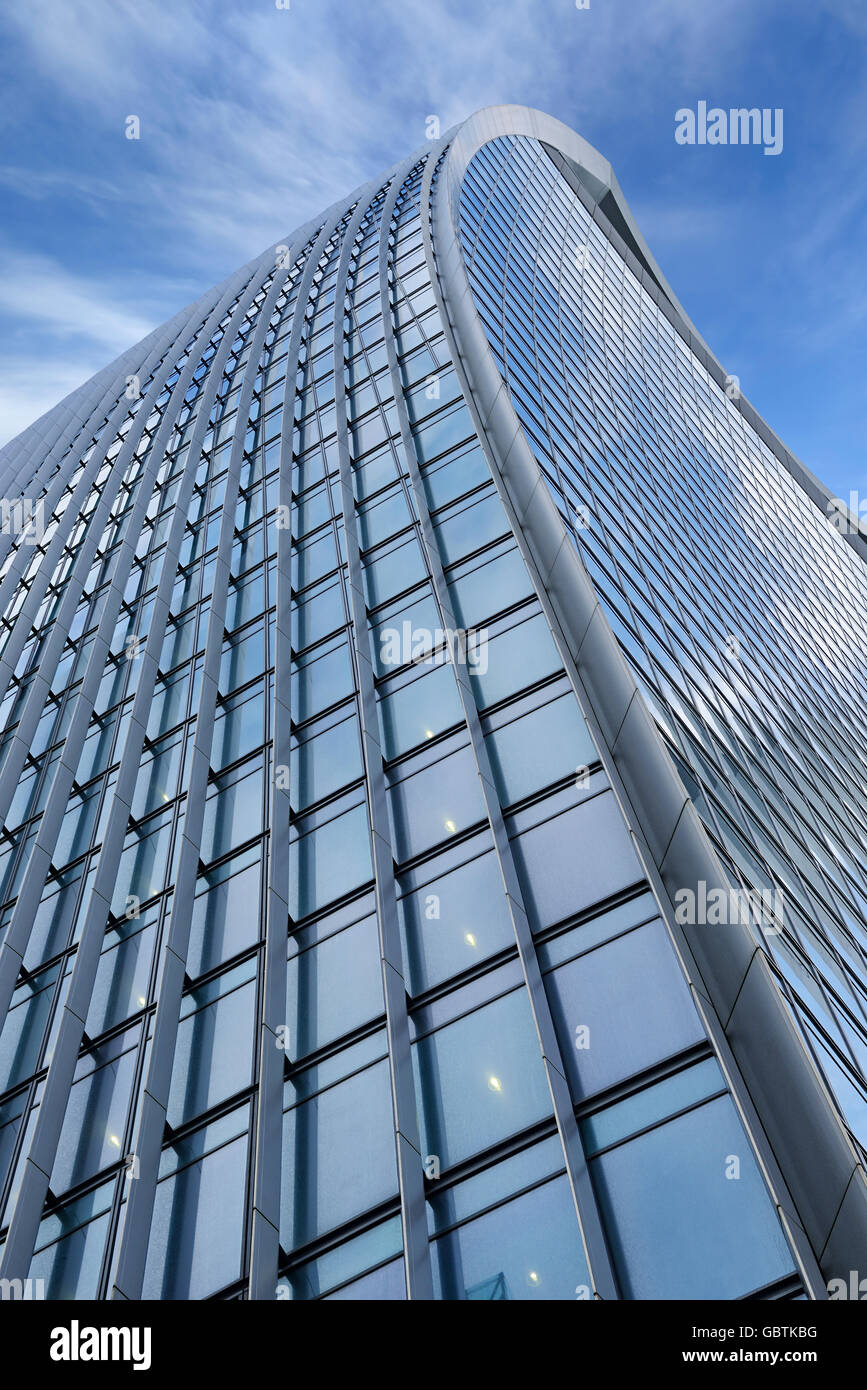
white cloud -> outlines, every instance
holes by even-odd
[[[5,351],[21,344],[21,361],[42,359],[33,349],[34,336],[44,339],[45,358],[98,367],[213,283],[424,141],[426,116],[438,114],[443,130],[481,106],[514,101],[554,112],[612,158],[629,198],[628,166],[638,125],[670,99],[672,136],[676,106],[728,91],[752,104],[773,104],[770,95],[743,91],[744,54],[805,0],[773,0],[765,8],[740,0],[709,6],[690,0],[592,0],[592,10],[578,11],[570,0],[292,0],[291,10],[278,10],[271,0],[204,5],[189,0],[30,0],[2,16],[15,53],[8,105],[15,106],[15,67],[24,93],[37,92],[46,128],[73,129],[78,143],[65,163],[44,141],[42,164],[6,138],[0,183],[45,208],[45,217],[81,201],[109,228],[118,227],[118,250],[106,243],[107,274],[89,279],[24,256],[2,276],[0,311],[12,320]],[[686,186],[686,175],[676,188],[644,179],[644,198],[633,200],[639,224],[678,294],[677,260],[689,244],[710,250],[727,226],[743,241],[745,217],[741,202],[719,215],[720,191]],[[862,0],[823,0],[830,14],[855,26]],[[59,386],[23,393],[42,410],[59,397]],[[124,119],[131,113],[141,118],[141,140],[124,139]],[[153,274],[161,264],[183,279],[181,287]],[[820,238],[821,216],[812,216],[814,245]],[[856,127],[858,107],[839,117]]]
[[[7,354],[0,355],[0,447],[17,435],[76,388],[80,386],[105,365],[107,361],[95,353],[91,356],[70,355],[37,357]]]
[[[146,225],[155,221],[173,229],[185,265],[200,265],[210,274],[214,262],[246,258],[424,141],[426,115],[439,115],[443,129],[485,105],[514,101],[556,110],[578,127],[604,109],[606,123],[634,116],[663,73],[680,72],[689,82],[716,75],[749,37],[754,18],[749,0],[729,0],[725,26],[711,10],[690,0],[641,0],[623,26],[620,6],[602,3],[583,13],[569,0],[510,0],[475,6],[453,0],[296,0],[288,11],[267,4],[203,8],[186,0],[122,0],[107,7],[101,0],[31,0],[8,17],[30,61],[104,142],[112,141],[112,172]],[[141,141],[124,141],[123,122],[128,113],[141,117]]]
[[[55,337],[62,338],[70,336],[87,340],[109,353],[117,354],[143,337],[157,325],[151,318],[138,313],[127,303],[128,289],[124,284],[114,286],[103,281],[74,275],[49,258],[34,254],[0,251],[0,308],[15,324],[24,321],[47,326]]]
[[[136,303],[127,277],[74,275],[49,257],[0,248],[0,313],[5,321],[3,354],[0,358],[0,444],[5,443],[65,396],[196,297],[188,284],[153,276],[148,284],[149,296]]]

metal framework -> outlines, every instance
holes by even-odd
[[[718,389],[727,377],[679,306],[644,242],[606,160],[561,123],[520,106],[486,109],[355,192],[183,311],[0,451],[4,495],[42,502],[47,537],[0,535],[0,800],[10,857],[0,909],[0,1020],[57,965],[30,1063],[7,1084],[11,1137],[0,1173],[0,1278],[23,1279],[50,1244],[42,1224],[103,1197],[104,1240],[87,1288],[98,1297],[142,1298],[164,1160],[176,1138],[168,1119],[185,1000],[191,994],[190,935],[202,874],[206,805],[221,767],[213,752],[245,467],[258,459],[270,511],[262,522],[263,624],[272,623],[272,669],[261,674],[265,713],[260,733],[265,877],[259,926],[238,959],[255,967],[254,1041],[247,1082],[206,1111],[201,1130],[247,1103],[251,1107],[237,1267],[214,1294],[267,1301],[304,1265],[343,1255],[400,1216],[400,1251],[370,1257],[371,1276],[387,1280],[398,1257],[407,1299],[441,1297],[445,1242],[430,1215],[437,1190],[420,1135],[428,1082],[413,1053],[423,1014],[469,990],[465,1015],[482,1008],[470,991],[513,967],[501,996],[526,998],[548,1107],[444,1176],[451,1192],[557,1136],[559,1161],[540,1185],[565,1177],[592,1298],[627,1297],[628,1277],[585,1119],[693,1065],[695,1049],[655,1059],[598,1097],[576,1095],[550,979],[551,925],[533,925],[535,884],[524,865],[522,839],[546,796],[553,816],[579,804],[567,775],[513,805],[502,791],[493,719],[466,664],[448,649],[460,721],[426,733],[443,760],[462,739],[484,812],[454,834],[457,846],[488,842],[510,930],[488,962],[413,992],[405,952],[407,875],[429,861],[453,869],[446,842],[400,861],[391,773],[405,764],[420,777],[438,764],[416,748],[389,754],[382,709],[396,688],[377,666],[377,624],[383,614],[429,598],[441,631],[458,629],[455,593],[464,573],[512,546],[557,650],[561,697],[579,711],[596,751],[597,784],[612,795],[703,1029],[701,1057],[716,1058],[751,1159],[790,1250],[790,1269],[773,1287],[822,1299],[827,1281],[860,1266],[867,1248],[867,1186],[861,1150],[797,1024],[778,964],[746,923],[717,932],[678,921],[675,902],[683,888],[730,888],[730,878],[614,631],[564,505],[569,483],[555,456],[550,476],[534,453],[514,387],[497,357],[462,238],[462,198],[476,176],[476,157],[494,142],[534,142],[617,257]],[[295,697],[300,605],[319,591],[296,577],[296,557],[308,534],[301,511],[322,501],[337,559],[335,573],[353,675],[351,698],[335,685],[322,709],[351,710],[361,753],[371,878],[325,895],[329,913],[374,897],[383,1012],[299,1058],[286,1053],[287,947],[308,923],[294,919],[290,846],[306,825],[297,787],[296,744],[307,720]],[[369,1074],[380,1037],[387,1057],[397,1191],[291,1249],[281,1228],[286,1077],[304,1063],[314,1106],[342,1079],[343,1057],[351,1078]],[[196,595],[176,780],[164,793],[166,864],[154,909],[154,953],[141,1002],[97,1040],[87,1030],[124,859],[141,772],[159,739],[148,734],[179,577],[191,573]],[[413,354],[433,360],[434,379],[453,366],[488,478],[455,495],[463,508],[498,498],[509,528],[453,557],[442,538],[455,506],[434,501],[408,374]],[[129,1030],[134,1077],[111,1161],[93,1162],[66,1193],[51,1186],[77,1081]],[[379,551],[363,542],[360,469],[386,449],[397,462],[397,490],[374,489],[374,503],[405,505],[422,578],[403,576],[387,600],[375,599],[368,574]],[[69,804],[82,794],[81,769],[125,620],[138,636],[121,688],[85,845],[73,861],[60,850]],[[40,958],[41,925],[54,881],[80,858],[80,880],[62,948]],[[731,405],[820,511],[830,495],[741,398]],[[325,482],[300,482],[301,460],[309,458],[314,380],[334,397],[314,413]],[[417,235],[422,250],[411,292],[401,290],[401,238]],[[466,1297],[510,1297],[502,1270],[472,1283]],[[317,827],[342,813],[340,777],[312,815]],[[620,890],[591,909],[599,915],[638,891],[627,865]],[[19,783],[32,772],[40,794],[17,820]],[[381,444],[360,443],[356,414],[369,397],[369,431]],[[528,684],[514,715],[544,696],[545,678]],[[432,466],[473,441],[458,428]],[[867,558],[864,535],[852,530],[852,557]],[[505,261],[519,257],[514,214]],[[510,617],[527,595],[490,607]],[[555,932],[581,931],[585,909]],[[529,267],[533,295],[541,291],[539,265]]]

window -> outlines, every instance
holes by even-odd
[[[413,881],[431,871],[426,865],[417,875],[406,875],[402,885],[403,895],[398,904],[403,938],[403,953],[409,993],[417,994],[469,968],[490,955],[514,945],[514,932],[497,859],[489,852],[413,890]]]
[[[474,757],[470,749],[465,747],[392,785],[389,800],[397,858],[403,862],[485,818],[485,807]]]
[[[521,988],[421,1039],[413,1048],[417,1093],[421,1104],[420,1125],[423,1154],[437,1154],[443,1170],[546,1117],[552,1109],[541,1053],[526,992]]]
[[[221,856],[244,841],[261,832],[263,808],[263,776],[260,758],[253,764],[244,764],[241,768],[217,778],[210,790],[206,801],[202,828],[200,858],[206,863]]]
[[[607,792],[583,802],[564,814],[524,832],[514,843],[516,864],[524,887],[525,905],[535,931],[572,916],[644,878],[621,813],[612,793]]]
[[[723,1095],[593,1159],[591,1167],[623,1296],[633,1299],[737,1299],[793,1272],[792,1259],[782,1230],[730,1098]]]
[[[382,696],[379,703],[380,724],[383,735],[383,748],[387,758],[394,758],[427,741],[451,726],[463,722],[463,709],[458,692],[455,675],[447,656],[442,665],[420,668],[422,674],[415,673],[415,678]]]
[[[280,1225],[280,1241],[287,1252],[395,1195],[398,1191],[391,1092],[387,1062],[381,1062],[287,1111],[284,1117],[282,1203]]]
[[[499,728],[487,736],[493,772],[503,805],[509,805],[546,786],[598,761],[596,750],[574,696],[571,692]]]
[[[286,1053],[294,1061],[346,1034],[384,1012],[381,961],[376,916],[370,916],[299,952],[295,941],[290,942],[291,950],[287,968],[287,1001],[285,1018],[289,1029]]]
[[[447,1300],[499,1301],[536,1300],[540,1301],[589,1299],[590,1282],[568,1180],[562,1176],[461,1226],[432,1242],[436,1297]]]
[[[545,977],[573,1099],[577,1102],[705,1039],[704,1031],[664,927],[658,919],[591,950]]]
[[[247,1135],[237,1131],[250,1122],[246,1106],[165,1150],[161,1164],[161,1179],[157,1187],[142,1296],[146,1300],[195,1300],[205,1298],[239,1278],[245,1201],[245,1178],[247,1159]]]
[[[174,1128],[201,1113],[250,1083],[252,1069],[255,986],[250,976],[254,973],[255,962],[248,963],[191,991],[183,999],[174,1059],[168,1113],[169,1122]]]
[[[207,870],[200,876],[192,912],[187,964],[188,975],[195,979],[251,945],[260,936],[260,912],[259,899],[261,871],[259,845],[215,868]]]
[[[290,843],[290,915],[296,920],[315,911],[372,878],[369,831],[366,807],[361,805],[309,831]]]

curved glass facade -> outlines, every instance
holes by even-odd
[[[775,892],[783,907],[786,929],[764,936],[805,1044],[826,1077],[855,1141],[867,1143],[867,927],[865,751],[854,733],[867,715],[867,574],[862,561],[746,421],[623,262],[538,141],[501,139],[487,145],[474,162],[463,188],[462,229],[476,301],[514,405],[570,535],[593,580],[599,599],[734,887]]]
[[[0,452],[6,496],[26,499],[29,524],[0,535],[0,895],[0,1277],[42,1279],[49,1299],[652,1299],[822,1296],[818,1252],[803,1243],[756,1108],[696,986],[594,724],[552,629],[544,591],[504,495],[453,327],[443,319],[434,196],[448,169],[453,134],[417,154],[237,273]],[[462,183],[460,241],[471,290],[516,416],[689,793],[737,886],[785,888],[786,928],[769,941],[779,988],[833,1090],[853,1142],[863,1138],[864,914],[862,753],[843,741],[863,692],[863,618],[841,639],[863,584],[862,564],[709,379],[541,143],[503,133],[473,157]]]

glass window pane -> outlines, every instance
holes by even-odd
[[[142,1295],[145,1300],[195,1300],[205,1298],[239,1278],[244,1217],[247,1141],[246,1134],[158,1183]]]
[[[286,1112],[284,1119],[282,1199],[280,1230],[281,1245],[288,1251],[341,1224],[397,1193],[394,1125],[388,1063],[382,1062]]]
[[[514,932],[498,865],[494,853],[488,853],[412,892],[406,892],[398,904],[403,937],[404,960],[410,994],[418,994],[493,954],[514,944]]]
[[[485,671],[470,668],[470,681],[480,708],[497,703],[561,669],[561,665],[547,621],[542,614],[537,615],[487,640],[487,667]]]
[[[366,807],[361,805],[290,842],[290,914],[294,920],[304,917],[372,878],[371,851]]]
[[[474,758],[469,748],[465,748],[392,785],[389,799],[397,856],[402,862],[486,817],[485,806]]]
[[[256,846],[215,869],[208,870],[200,876],[197,895],[193,907],[187,965],[189,976],[194,979],[234,956],[257,940],[260,934],[260,849]]]
[[[312,1300],[377,1264],[399,1254],[402,1248],[402,1237],[400,1217],[392,1217],[358,1236],[344,1241],[318,1258],[296,1267],[278,1282],[277,1299]],[[406,1299],[403,1259],[399,1259],[330,1296],[334,1298],[367,1297],[361,1290],[371,1286],[390,1291],[382,1293],[382,1297]],[[394,1273],[395,1265],[400,1272],[399,1286]]]
[[[87,1031],[90,1037],[95,1037],[145,1006],[147,1001],[155,931],[155,919],[146,924],[140,919],[123,919],[107,932],[98,967],[87,1019]]]
[[[357,719],[353,716],[296,745],[293,758],[290,762],[291,799],[294,810],[300,810],[331,795],[363,775],[360,738]]]
[[[603,945],[552,972],[545,978],[566,1067],[575,1102],[643,1070],[703,1040],[705,1033],[662,922],[656,920]]]
[[[178,1029],[168,1111],[168,1122],[175,1127],[201,1113],[249,1084],[252,1072],[255,984],[251,981],[181,1019]],[[200,996],[200,990],[194,990],[184,1000],[184,1009],[194,1007]],[[202,994],[226,985],[228,977],[203,988]],[[249,972],[250,966],[241,968]]]
[[[372,915],[298,954],[296,946],[288,961],[286,1022],[289,1028],[288,1055],[293,1060],[305,1056],[384,1012],[380,950],[376,917]]]
[[[263,809],[263,775],[261,766],[254,766],[251,771],[249,763],[235,772],[220,778],[213,784],[206,801],[201,841],[201,859],[205,863],[222,856],[237,845],[261,832]]]
[[[448,1300],[498,1301],[529,1300],[543,1301],[589,1299],[590,1280],[583,1252],[572,1195],[565,1176],[546,1183],[523,1196],[461,1226],[432,1243],[436,1297]]]
[[[456,578],[450,579],[449,583],[457,619],[466,628],[478,627],[495,614],[530,596],[533,592],[525,564],[516,548],[487,562]]]
[[[622,814],[612,794],[607,792],[583,802],[573,809],[522,834],[514,843],[516,864],[524,887],[526,908],[535,931],[572,916],[644,878],[625,825]]]
[[[633,1299],[735,1299],[789,1274],[794,1266],[780,1224],[730,1099],[722,1096],[594,1159],[591,1164],[623,1296]],[[732,1157],[739,1160],[739,1177],[730,1177]]]
[[[476,446],[444,464],[425,470],[424,483],[430,508],[434,510],[445,505],[452,500],[469,492],[490,479],[490,471],[480,445]]]
[[[51,1190],[59,1195],[122,1157],[124,1134],[137,1054],[136,1047],[140,1031],[139,1025],[128,1035],[97,1048],[78,1062],[77,1077],[71,1088],[60,1139],[51,1175]]]
[[[496,784],[504,805],[509,805],[599,760],[596,750],[575,698],[571,692],[507,724],[488,735],[487,742]]]
[[[326,708],[341,701],[354,691],[354,681],[348,644],[344,641],[324,651],[316,650],[303,659],[294,664],[291,686],[291,698],[293,715],[297,723],[304,722]]]
[[[420,1125],[424,1155],[437,1154],[443,1170],[546,1117],[552,1109],[541,1053],[526,992],[521,988],[420,1040],[413,1047],[417,1092],[421,1103]]]
[[[52,1300],[94,1300],[97,1295],[109,1218],[108,1209],[114,1184],[105,1184],[100,1188],[75,1201],[41,1222],[37,1239],[37,1248],[28,1271],[30,1279],[43,1279],[45,1298]],[[52,1239],[53,1243],[45,1245],[45,1239]]]
[[[450,663],[444,662],[384,696],[379,703],[380,724],[383,736],[383,749],[387,758],[393,758],[421,744],[448,728],[463,721],[463,712],[453,668]]]
[[[464,556],[479,550],[498,537],[510,534],[510,527],[501,503],[495,492],[483,499],[468,506],[435,524],[436,539],[444,564],[448,565],[456,562]]]

